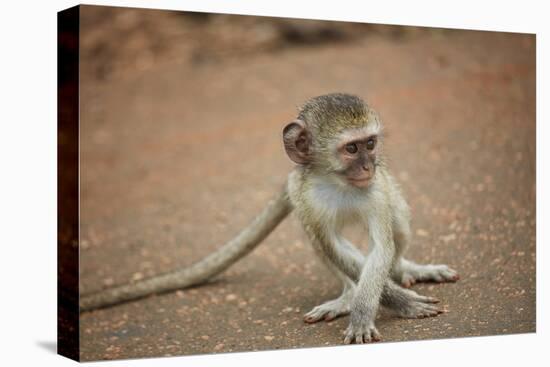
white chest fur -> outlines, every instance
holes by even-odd
[[[327,220],[327,223],[332,223],[337,232],[350,225],[359,225],[363,227],[367,224],[368,214],[372,209],[370,198],[370,189],[358,189],[347,187],[339,183],[325,180],[317,180],[313,179],[306,194],[309,198],[311,204],[316,212]]]

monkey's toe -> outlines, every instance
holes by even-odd
[[[427,274],[423,274],[423,278],[422,281],[434,281],[438,283],[451,282],[455,282],[459,279],[459,275],[456,271],[445,265],[435,265],[433,269],[429,272]]]
[[[412,302],[401,309],[395,310],[399,317],[406,318],[422,318],[433,317],[445,312],[446,311],[437,306],[433,304],[420,302]]]
[[[314,323],[318,322],[322,320],[325,320],[328,315],[328,313],[320,312],[316,311],[315,309],[304,315],[304,322],[309,323]]]
[[[309,312],[308,313],[304,315],[304,322],[309,323],[315,323],[324,319],[326,315],[326,312],[321,311],[323,310],[318,309],[319,305]]]
[[[412,287],[416,282],[416,279],[412,275],[408,273],[404,273],[402,276],[401,280],[400,282],[403,287],[408,288]]]

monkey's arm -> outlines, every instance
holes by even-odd
[[[395,251],[391,233],[389,210],[372,210],[368,216],[369,238],[369,244],[372,248],[370,254],[365,258],[342,238],[330,225],[322,226],[314,224],[322,222],[309,217],[306,212],[299,211],[305,229],[314,247],[333,263],[336,267],[353,280],[356,285],[350,307],[350,324],[346,331],[344,342],[349,344],[353,341],[360,343],[373,340],[378,340],[380,336],[374,324],[375,319],[386,282],[390,280],[389,275]],[[396,288],[386,288],[391,294]],[[383,217],[386,213],[388,218]]]
[[[316,235],[315,231],[309,230],[305,230],[314,247],[318,250],[322,260],[331,268],[337,268],[334,270],[339,272],[353,281],[353,293],[361,276],[361,272],[365,265],[366,258],[362,252],[344,238],[338,238],[334,237],[332,242],[326,240],[331,237],[327,234],[322,236]],[[440,302],[435,298],[421,295],[412,290],[403,288],[393,281],[391,277],[387,277],[385,281],[380,300],[380,304],[385,307],[398,316],[406,318],[418,318],[436,316],[444,311],[434,304]]]
[[[383,289],[386,282],[388,280],[395,252],[395,248],[391,233],[391,220],[384,215],[390,211],[382,209],[376,213],[372,213],[368,215],[369,237],[369,245],[374,246],[364,262],[351,306],[350,323],[346,331],[344,342],[349,344],[354,340],[356,344],[380,339],[380,335],[374,324],[375,319],[381,299]]]
[[[215,252],[188,268],[180,269],[137,282],[116,287],[85,295],[80,298],[80,308],[81,312],[109,306],[144,297],[151,294],[171,291],[197,285],[205,282],[209,279],[225,270],[231,265],[254,249],[293,209],[288,197],[286,187],[276,198],[269,202],[261,214],[256,217],[252,223],[235,237]]]
[[[441,309],[433,304],[440,302],[437,298],[420,295],[412,290],[403,288],[389,276],[386,280],[380,301],[381,305],[389,309],[399,316],[407,318],[413,318],[434,316],[443,312]],[[362,269],[365,263],[366,257],[355,246],[342,237],[334,251],[341,251],[341,257],[347,258],[344,263],[350,263],[354,262],[356,264],[350,269]],[[360,273],[354,275],[359,279]]]

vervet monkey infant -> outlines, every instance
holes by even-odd
[[[251,224],[225,245],[193,266],[129,284],[82,296],[80,303],[82,311],[103,307],[157,293],[183,288],[202,283],[224,270],[255,247],[294,209],[315,251],[321,259],[342,282],[343,291],[340,297],[317,306],[305,315],[304,321],[311,323],[350,314],[350,322],[345,334],[344,343],[361,343],[379,340],[381,336],[374,323],[380,304],[399,316],[410,318],[434,316],[444,311],[435,305],[438,301],[399,286],[409,287],[416,282],[431,281],[442,282],[459,280],[458,273],[445,265],[420,265],[404,258],[404,253],[411,236],[409,208],[385,163],[383,151],[382,123],[376,112],[357,96],[337,93],[315,97],[306,102],[295,119],[283,129],[283,141],[287,156],[298,165],[290,174],[284,189]],[[349,225],[366,226],[368,230],[369,251],[367,257],[343,237],[342,230]]]

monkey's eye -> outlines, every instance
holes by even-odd
[[[371,138],[367,141],[366,146],[368,150],[373,150],[376,144],[375,140]]]
[[[348,153],[353,154],[357,152],[358,150],[357,145],[355,143],[345,144],[345,149]]]

